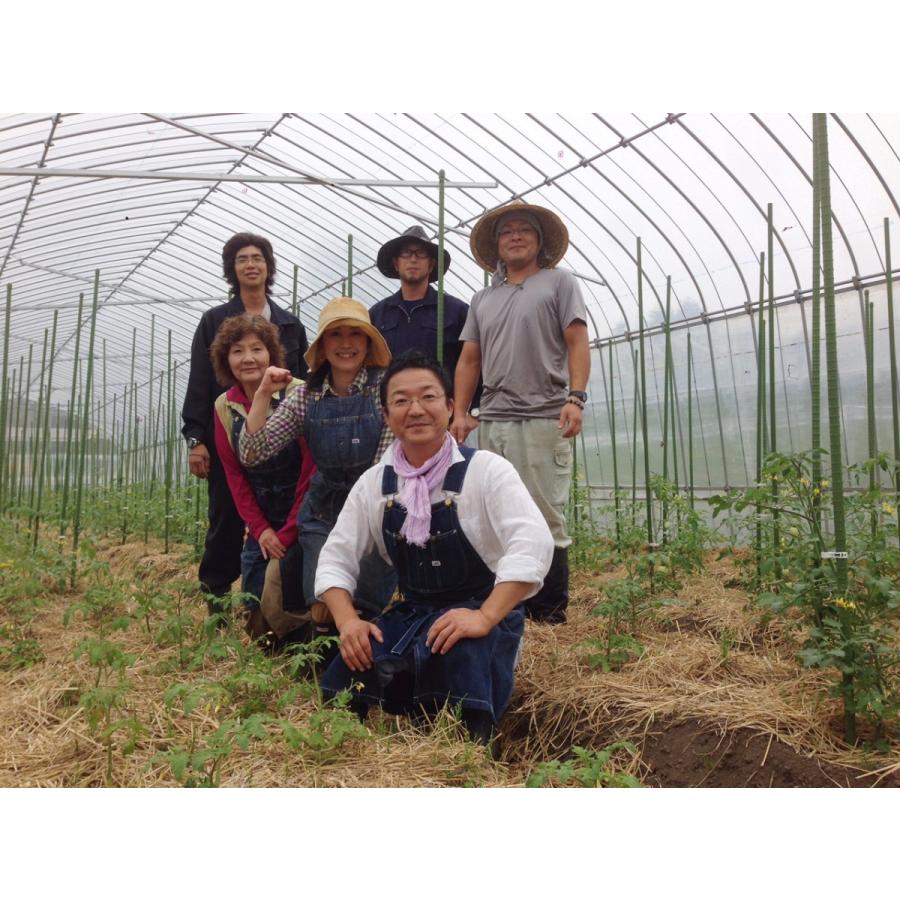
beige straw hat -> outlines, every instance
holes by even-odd
[[[329,301],[322,309],[319,316],[316,336],[310,345],[304,357],[311,373],[319,368],[324,361],[324,356],[320,351],[320,340],[325,331],[335,326],[346,325],[359,328],[366,333],[370,340],[369,350],[364,365],[384,368],[391,362],[391,353],[381,333],[372,325],[367,308],[358,300],[347,297],[338,297]]]
[[[485,213],[478,221],[471,232],[470,243],[472,254],[481,267],[490,272],[495,271],[499,262],[497,240],[494,235],[495,225],[500,218],[512,212],[529,212],[537,218],[543,232],[543,240],[538,262],[542,268],[554,268],[566,253],[569,241],[567,228],[558,215],[546,208],[526,203],[520,200],[515,200],[507,204]]]

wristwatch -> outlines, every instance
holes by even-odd
[[[475,419],[479,419],[480,415],[480,407],[474,407],[469,410],[469,415]]]
[[[574,397],[581,401],[582,403],[586,403],[588,396],[587,391],[571,390],[568,393],[569,396]]]
[[[187,439],[187,445],[189,450],[191,450],[202,444],[201,440],[195,437],[191,437]]]

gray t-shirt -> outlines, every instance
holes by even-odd
[[[585,305],[579,284],[570,272],[557,269],[541,269],[520,285],[502,283],[485,288],[475,294],[460,339],[480,343],[484,389],[480,405],[481,417],[486,420],[505,421],[538,418],[557,418],[565,402],[568,389],[567,347],[563,333],[566,327],[576,321],[586,322]]]

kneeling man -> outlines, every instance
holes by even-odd
[[[320,555],[315,582],[315,597],[327,604],[341,636],[340,653],[323,675],[322,688],[331,695],[351,686],[360,707],[378,703],[391,713],[431,711],[444,704],[459,705],[472,738],[486,743],[509,702],[523,629],[522,602],[538,592],[553,557],[553,540],[547,524],[512,465],[498,455],[458,445],[447,430],[453,414],[452,385],[444,370],[422,354],[412,353],[392,361],[379,388],[382,411],[395,439],[380,462],[365,472],[355,485]],[[361,559],[374,548],[395,567],[402,599],[371,623],[360,619],[351,603]]]

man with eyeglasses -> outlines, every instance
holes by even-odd
[[[566,622],[569,576],[565,508],[571,483],[572,439],[581,431],[590,367],[590,355],[585,306],[578,282],[571,273],[555,268],[568,249],[568,232],[561,218],[548,209],[517,200],[483,215],[471,232],[470,245],[476,261],[494,276],[490,285],[474,295],[462,337],[464,344],[455,375],[456,411],[450,429],[457,441],[464,441],[471,427],[465,414],[480,376],[485,386],[480,402],[480,446],[503,456],[515,466],[552,531],[555,547],[553,562],[540,592],[526,601],[525,612],[533,619],[554,623]]]
[[[222,466],[215,449],[213,410],[216,397],[227,388],[216,382],[209,353],[215,335],[226,318],[243,314],[262,316],[278,327],[280,341],[285,351],[286,365],[295,377],[304,378],[308,372],[303,356],[308,346],[305,330],[298,318],[272,301],[271,290],[277,270],[271,243],[264,237],[250,233],[237,233],[227,241],[222,250],[223,275],[230,288],[228,302],[209,309],[203,314],[192,341],[190,370],[182,412],[183,425],[182,432],[188,446],[190,473],[208,483],[208,529],[199,570],[200,588],[207,595],[210,615],[223,612],[224,604],[216,602],[230,593],[231,585],[240,575],[240,560],[243,543],[244,524],[234,504]]]
[[[522,601],[536,592],[552,560],[553,542],[550,531],[513,466],[495,454],[458,446],[447,430],[453,412],[452,383],[445,370],[424,355],[411,352],[392,361],[379,386],[384,418],[396,438],[380,460],[357,480],[321,552],[316,573],[315,597],[328,606],[340,635],[340,652],[322,676],[321,687],[328,696],[350,688],[353,708],[363,717],[371,704],[381,705],[390,714],[433,713],[445,704],[462,707],[462,718],[473,739],[487,743],[509,701],[523,628]],[[361,620],[352,603],[362,559],[374,550],[394,565],[402,598],[373,621]]]
[[[422,226],[412,226],[399,236],[388,241],[379,249],[376,266],[387,278],[399,280],[400,288],[397,292],[373,305],[370,310],[371,321],[384,336],[394,359],[413,349],[437,360],[437,317],[438,295],[431,283],[437,279],[438,245],[430,241]],[[459,338],[468,313],[469,306],[458,298],[444,293],[443,365],[452,379],[462,346]],[[445,275],[450,266],[450,254],[445,250],[443,257]]]

